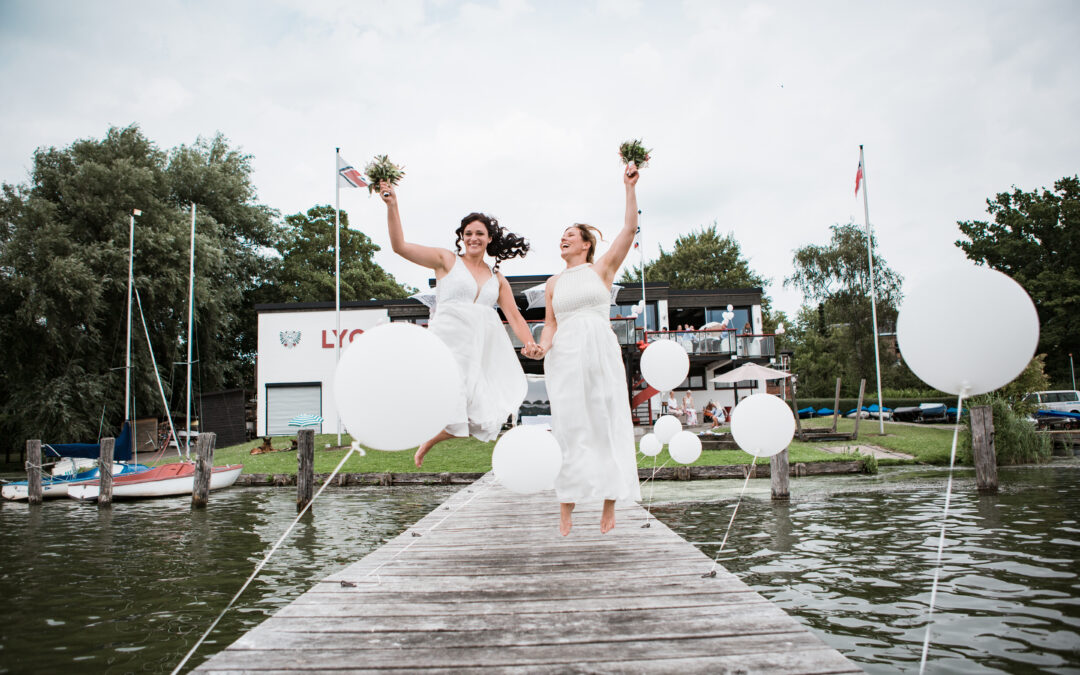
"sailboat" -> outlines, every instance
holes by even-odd
[[[189,308],[187,346],[187,387],[186,391],[187,427],[185,446],[185,459],[180,462],[165,464],[138,474],[117,476],[113,479],[112,498],[142,498],[184,495],[194,493],[195,464],[190,458],[191,419],[192,345],[194,294],[194,267],[196,206],[193,202],[192,209],[189,284]],[[210,490],[221,489],[233,485],[241,473],[243,464],[212,467]],[[100,481],[92,480],[68,486],[68,496],[79,500],[96,500],[100,491]],[[168,407],[151,348],[151,357],[160,393],[168,416]],[[144,320],[143,325],[149,347],[149,333]],[[170,415],[169,424],[171,430],[172,424]]]

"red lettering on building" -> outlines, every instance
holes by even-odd
[[[327,349],[331,349],[335,348],[335,343],[330,339],[330,336],[337,337],[337,331],[332,329],[328,331],[324,329],[322,332],[322,348]],[[343,330],[340,337],[340,346],[344,347],[346,338],[347,338],[350,345],[357,335],[363,334],[363,329],[354,329],[351,331]]]

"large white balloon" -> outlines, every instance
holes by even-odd
[[[789,446],[795,431],[795,420],[791,409],[784,401],[773,395],[767,394],[754,394],[740,401],[731,414],[731,432],[735,441],[743,451],[758,457],[770,457],[780,452]]]
[[[967,265],[938,272],[924,279],[907,292],[898,316],[897,338],[900,351],[906,363],[919,378],[940,391],[971,396],[995,390],[1011,381],[1029,364],[1037,345],[1039,332],[1038,316],[1031,300],[1023,288],[1003,273],[983,267]]]
[[[642,354],[640,366],[643,377],[654,388],[661,391],[668,391],[673,389],[683,382],[689,370],[689,357],[684,347],[674,340],[662,339],[651,343]]]
[[[516,493],[529,494],[552,488],[562,465],[562,454],[558,443],[550,431],[538,426],[518,426],[504,434],[495,445],[492,457],[492,468],[496,478],[504,487]]]
[[[671,415],[665,415],[660,417],[654,425],[654,434],[661,444],[668,443],[678,433],[682,430],[682,425],[678,418]]]
[[[647,433],[640,438],[639,445],[639,450],[644,455],[654,457],[661,452],[663,445],[654,433]]]
[[[460,387],[452,385],[462,378],[455,358],[444,342],[428,330],[410,323],[394,322],[373,328],[356,337],[343,352],[335,372],[333,391],[338,412],[348,432],[363,445],[377,450],[400,450],[415,447],[434,436],[448,424],[462,405]]]
[[[683,464],[689,464],[695,461],[700,457],[702,450],[702,445],[700,439],[696,435],[689,431],[680,431],[670,441],[668,447],[671,458],[676,462]]]

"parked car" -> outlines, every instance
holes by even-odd
[[[1072,390],[1056,390],[1035,392],[1025,396],[1024,401],[1037,404],[1038,409],[1074,413],[1080,413],[1080,391]]]

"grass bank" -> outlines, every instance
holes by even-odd
[[[426,458],[422,470],[413,465],[413,450],[390,452],[368,450],[365,456],[352,456],[341,470],[347,473],[468,472],[485,472],[490,470],[494,443],[484,443],[472,438],[449,440],[437,446]],[[886,423],[886,436],[879,436],[877,422],[862,420],[858,443],[875,445],[913,455],[911,462],[940,464],[947,463],[951,438],[951,430]],[[294,474],[297,470],[295,454],[288,451],[294,437],[274,437],[273,446],[284,451],[251,456],[251,449],[261,444],[261,439],[215,450],[214,464],[239,463],[244,464],[244,473],[277,474]],[[789,450],[791,463],[852,460],[852,456],[821,451],[820,445],[844,445],[843,441],[817,444],[793,442]],[[347,451],[338,449],[328,449],[338,441],[335,433],[315,436],[315,473],[330,473]],[[704,450],[694,466],[715,466],[749,464],[752,458],[740,450]],[[674,466],[665,448],[656,458],[656,465]],[[638,454],[638,465],[643,468],[653,467],[653,459]],[[841,420],[838,426],[840,430],[850,431],[854,425],[852,420]],[[831,426],[831,420],[807,420],[810,426]],[[903,460],[882,460],[880,464],[904,463]],[[343,434],[342,443],[351,443],[351,437]]]

